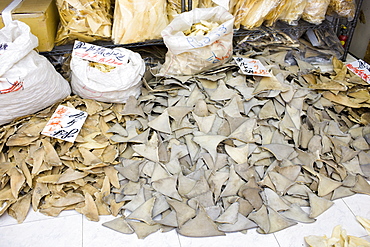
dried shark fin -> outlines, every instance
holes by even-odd
[[[217,226],[209,217],[205,211],[201,206],[198,213],[195,218],[191,219],[180,227],[178,231],[179,234],[190,237],[203,237],[218,236],[222,236],[226,234],[220,231],[219,231]]]
[[[106,227],[121,233],[127,234],[131,234],[135,232],[134,231],[123,217],[119,217],[115,219],[104,223],[102,225]]]

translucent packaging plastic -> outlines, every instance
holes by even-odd
[[[146,40],[159,39],[162,31],[168,24],[166,5],[166,0],[137,0],[133,1],[127,0],[116,0],[115,6],[113,27],[112,34],[112,38],[115,44],[123,44],[141,42]]]
[[[307,4],[302,15],[302,18],[306,21],[313,24],[320,24],[325,20],[325,16],[329,5],[330,4],[330,0],[308,0]]]
[[[94,1],[88,0],[57,0],[56,2],[60,17],[60,24],[55,41],[56,45],[61,45],[75,41],[73,40],[78,40],[86,42],[91,42],[97,40],[109,40],[111,37],[112,16],[111,15],[111,0],[98,0]]]

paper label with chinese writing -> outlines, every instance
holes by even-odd
[[[368,64],[364,61],[360,59],[358,60],[353,62],[346,65],[347,67],[347,68],[360,77],[365,81],[368,83],[370,83],[370,65]]]
[[[74,46],[72,53],[72,57],[78,57],[90,61],[104,64],[114,66],[124,65],[128,63],[129,58],[128,54],[123,52],[103,47],[94,45],[87,43],[79,41],[75,41]]]
[[[259,60],[246,58],[236,57],[234,57],[234,59],[239,67],[242,73],[246,75],[265,76],[270,77],[271,75],[269,72],[263,65]]]
[[[72,108],[61,105],[60,104],[44,128],[41,134],[70,142],[74,142],[78,134],[88,115],[86,112],[82,111]]]

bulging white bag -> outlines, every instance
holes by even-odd
[[[191,75],[199,73],[212,68],[217,67],[227,62],[231,58],[233,46],[232,44],[233,38],[233,29],[234,17],[224,7],[219,6],[212,8],[197,8],[190,11],[178,15],[173,20],[161,33],[165,44],[168,49],[164,63],[158,75]],[[190,29],[193,24],[200,23],[201,21],[214,22],[219,23],[218,27],[213,29],[207,35],[186,36],[183,31]]]
[[[38,47],[38,39],[30,31],[29,26],[22,22],[7,20],[5,27],[0,30],[0,125],[10,122],[16,118],[31,114],[43,109],[61,100],[69,95],[71,91],[69,83],[59,74],[48,60],[32,49]]]
[[[110,49],[82,42],[76,41],[73,49],[71,62],[72,78],[71,83],[73,92],[83,98],[87,98],[110,103],[125,103],[130,96],[138,97],[141,92],[142,81],[141,80],[145,72],[145,63],[139,54],[124,48],[118,48]]]

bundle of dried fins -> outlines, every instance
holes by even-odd
[[[78,40],[86,42],[91,42],[95,40],[107,40],[111,38],[112,15],[111,14],[111,0],[105,0],[91,1],[85,0],[57,0],[56,3],[58,8],[60,19],[60,26],[55,41],[56,45],[62,45],[75,40]]]
[[[112,39],[115,44],[123,44],[141,42],[146,40],[159,39],[162,31],[168,24],[166,5],[166,0],[137,0],[133,1],[125,0],[116,0],[114,13],[114,17],[112,33]]]

